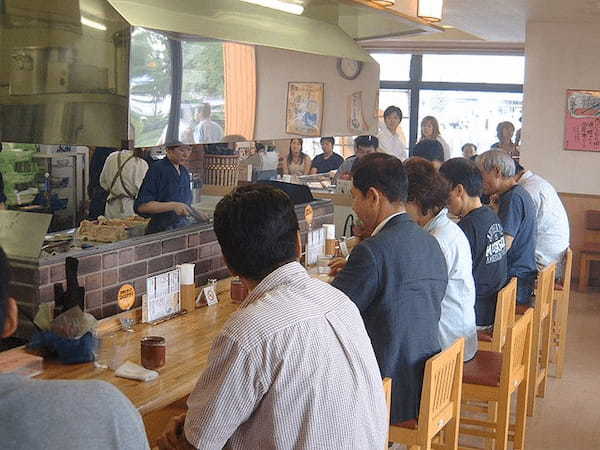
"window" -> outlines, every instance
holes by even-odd
[[[410,71],[411,55],[407,54],[375,53],[370,55],[380,64],[380,80],[399,81],[407,81],[410,77]]]
[[[497,143],[496,127],[499,122],[510,121],[515,125],[515,130],[519,130],[522,105],[522,93],[517,93],[422,90],[420,94],[419,119],[419,126],[423,117],[430,115],[435,116],[439,123],[441,135],[449,145],[452,157],[462,156],[461,149],[462,145],[468,142],[476,144],[480,153],[489,150],[492,144]],[[419,138],[421,133],[419,128]]]
[[[524,56],[472,55],[445,55],[425,54],[423,58],[423,81],[444,82],[463,82],[517,84],[524,84]]]
[[[167,38],[162,34],[136,26],[132,33],[130,97],[131,123],[135,130],[135,136],[136,146],[153,146],[164,142],[169,118],[171,101],[171,58]]]
[[[438,119],[442,136],[448,142],[453,156],[459,156],[461,146],[467,142],[474,142],[483,152],[496,142],[496,125],[502,121],[511,121],[519,130],[522,105],[522,86],[524,78],[524,57],[500,55],[446,55],[432,54],[418,55],[377,53],[372,55],[380,64],[380,111],[393,104],[401,108],[405,117],[401,124],[402,131],[408,136],[411,149],[420,137],[420,120],[430,114]]]

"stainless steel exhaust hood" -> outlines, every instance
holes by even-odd
[[[422,21],[376,6],[366,0],[284,0],[304,5],[304,13],[298,16],[235,0],[0,0],[0,142],[117,146],[127,138],[129,107],[131,26],[249,44],[254,44],[319,55],[341,57],[371,63],[375,61],[355,41],[385,36],[422,33],[439,29]]]

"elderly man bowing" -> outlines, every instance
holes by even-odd
[[[448,282],[446,264],[440,246],[434,238],[412,221],[405,209],[408,181],[402,162],[391,155],[377,153],[364,156],[353,168],[353,208],[364,225],[363,230],[370,236],[354,248],[346,264],[337,275],[332,284],[346,294],[358,307],[373,345],[382,376],[393,378],[391,421],[397,423],[417,418],[426,359],[440,351],[438,332],[442,301]]]

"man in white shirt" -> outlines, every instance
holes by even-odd
[[[105,209],[105,216],[110,219],[128,218],[135,215],[134,208],[134,202],[137,196],[148,169],[148,164],[142,157],[142,150],[138,148],[133,151],[126,149],[116,152],[111,153],[107,158],[100,176],[100,184],[102,188],[108,192],[108,196]]]
[[[199,108],[197,112],[198,125],[194,128],[194,139],[196,144],[209,143],[217,143],[222,141],[224,134],[223,128],[217,123],[210,119],[211,113],[211,107],[209,103],[203,103]]]
[[[381,376],[370,340],[358,309],[347,296],[327,283],[311,278],[297,260],[301,248],[298,221],[289,197],[280,190],[264,185],[248,185],[237,189],[219,202],[214,213],[214,229],[230,271],[239,276],[250,292],[236,313],[230,318],[213,343],[206,368],[189,398],[187,417],[175,419],[159,443],[160,448],[240,449],[382,449],[387,441],[388,417]]]
[[[570,234],[568,217],[564,207],[556,191],[548,181],[517,164],[517,173],[516,178],[518,182],[530,195],[536,207],[537,231],[537,238],[535,251],[536,263],[540,270],[553,262],[557,262],[558,273],[562,273],[562,262],[564,253],[569,246]]]
[[[401,109],[395,106],[389,106],[384,112],[384,122],[385,126],[380,126],[378,135],[379,143],[379,147],[382,152],[398,157],[402,161],[408,158],[408,150],[403,137],[400,133],[399,126],[402,120],[402,113]]]

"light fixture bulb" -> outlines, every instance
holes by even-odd
[[[442,18],[443,0],[418,0],[418,7],[417,16],[421,18],[430,22],[439,22]]]
[[[393,6],[395,4],[395,0],[371,0],[372,2],[380,6],[387,7]]]
[[[301,15],[305,8],[301,5],[292,3],[288,3],[284,1],[278,0],[239,0],[241,1],[261,6],[278,10],[288,13],[297,15]]]

